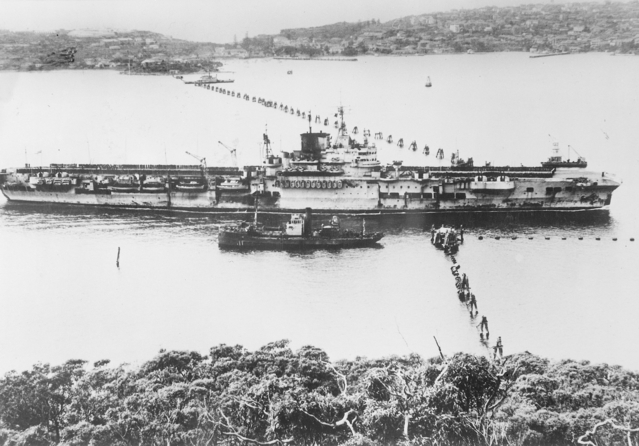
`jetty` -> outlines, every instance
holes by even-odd
[[[537,58],[555,56],[565,55],[572,54],[569,52],[561,52],[557,53],[549,53],[535,54],[528,56],[531,58]]]
[[[274,57],[274,59],[281,60],[300,60],[327,61],[356,61],[359,59],[355,58],[336,58],[314,57]]]

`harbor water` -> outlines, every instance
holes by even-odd
[[[410,57],[364,57],[355,62],[262,60],[229,61],[225,67],[236,79],[224,88],[311,112],[313,130],[332,131],[338,105],[345,108],[347,128],[367,129],[405,140],[404,148],[376,140],[381,161],[403,160],[405,165],[448,165],[451,153],[458,150],[462,158],[473,157],[476,165],[537,165],[549,156],[553,140],[559,142],[566,158],[568,144],[588,160],[589,170],[611,172],[623,180],[608,211],[532,215],[506,214],[441,216],[419,215],[366,216],[366,230],[386,232],[379,248],[298,253],[220,251],[216,245],[219,225],[253,218],[245,214],[211,215],[14,204],[0,198],[0,373],[42,362],[58,363],[73,358],[135,364],[152,357],[161,348],[205,351],[220,342],[254,348],[275,340],[289,338],[295,348],[310,344],[324,349],[332,359],[414,353],[429,357],[438,355],[434,335],[447,355],[459,351],[488,354],[476,327],[483,314],[488,318],[492,343],[501,335],[505,354],[526,351],[554,359],[566,358],[604,362],[639,370],[639,357],[624,346],[638,337],[639,240],[637,193],[639,122],[639,57],[589,54],[532,59],[521,53]],[[181,82],[168,76],[125,76],[112,71],[57,71],[33,73],[0,73],[0,167],[61,163],[198,164],[186,151],[206,158],[208,165],[231,165],[236,161],[218,141],[237,150],[238,165],[259,164],[262,134],[267,131],[275,150],[299,146],[299,134],[309,129],[306,119]],[[451,259],[430,245],[430,226],[444,223],[465,225],[467,237],[456,257],[478,300],[479,316],[473,320],[457,298]],[[342,226],[360,229],[362,216],[342,216]],[[283,222],[287,215],[259,216],[267,225]],[[435,160],[437,148],[444,148],[445,161]],[[314,124],[317,114],[331,125]],[[407,149],[415,139],[418,151]],[[421,153],[427,144],[432,155]]]

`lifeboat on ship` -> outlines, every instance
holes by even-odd
[[[509,177],[502,175],[493,177],[478,176],[473,179],[475,180],[470,182],[470,190],[474,192],[483,193],[495,193],[512,192],[515,188],[515,183]]]
[[[206,179],[199,177],[188,178],[184,177],[178,179],[175,186],[176,190],[184,192],[200,192],[206,190],[207,186]]]
[[[162,177],[152,176],[148,176],[142,183],[142,191],[149,192],[163,192],[165,189],[165,182]]]
[[[229,191],[244,191],[248,190],[248,186],[243,183],[241,177],[226,177],[222,183],[217,186],[218,190]]]
[[[112,183],[109,188],[113,192],[136,192],[140,190],[140,184],[138,180],[132,175],[122,175],[115,177]]]

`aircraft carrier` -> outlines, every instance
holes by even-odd
[[[361,144],[350,136],[342,121],[334,138],[329,133],[309,131],[301,135],[301,147],[276,155],[272,153],[268,136],[263,134],[265,158],[261,165],[240,168],[199,165],[130,165],[52,164],[46,167],[29,167],[3,170],[0,174],[0,190],[10,202],[19,202],[207,212],[253,212],[257,206],[260,212],[300,212],[309,207],[316,213],[418,213],[548,211],[600,209],[610,205],[613,191],[621,184],[612,174],[586,170],[585,160],[569,164],[556,155],[538,167],[474,166],[471,160],[465,161],[455,156],[449,167],[404,166],[400,160],[384,166],[378,161],[376,145],[365,138]]]

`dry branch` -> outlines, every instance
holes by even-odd
[[[598,429],[608,424],[613,428],[619,430],[626,432],[628,437],[629,444],[631,444],[629,437],[630,433],[639,432],[639,428],[630,428],[622,426],[615,424],[614,420],[610,419],[606,419],[605,421],[595,424],[592,430],[587,431],[584,435],[580,436],[577,441],[579,444],[591,446],[597,446],[596,443],[585,439],[590,436],[595,434]]]

